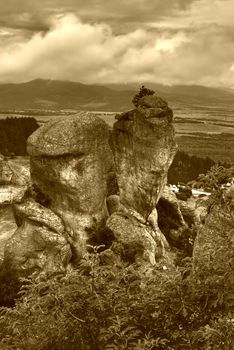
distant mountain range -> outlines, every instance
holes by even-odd
[[[140,84],[117,84],[95,85],[88,85],[76,82],[37,79],[24,83],[14,84],[10,83],[0,84],[0,111],[11,110],[39,109],[48,110],[72,109],[79,110],[114,111],[122,111],[133,107],[131,102],[133,97],[140,88]],[[183,106],[206,106],[215,107],[230,106],[234,111],[234,90],[230,89],[212,88],[201,86],[166,86],[158,84],[145,83],[146,87],[154,90],[160,96],[166,99],[172,108],[179,108]]]

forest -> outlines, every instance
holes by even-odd
[[[29,117],[24,117],[20,118],[8,118],[0,120],[0,153],[6,156],[22,156],[26,155],[26,143],[27,139],[39,126],[35,118]]]
[[[169,170],[168,175],[168,183],[173,184],[183,183],[187,183],[191,181],[196,180],[200,174],[205,174],[210,168],[216,164],[221,165],[226,168],[232,166],[226,162],[222,162],[218,163],[212,159],[208,157],[204,158],[193,155],[189,155],[189,154],[183,151],[178,150],[175,156],[172,164]]]

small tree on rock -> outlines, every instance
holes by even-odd
[[[136,107],[137,107],[140,99],[144,96],[148,95],[152,95],[156,92],[155,91],[148,89],[143,85],[142,85],[139,92],[135,95],[132,101],[133,105]]]

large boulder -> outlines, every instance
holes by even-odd
[[[107,219],[107,227],[117,242],[124,248],[132,246],[139,248],[131,250],[132,255],[130,260],[140,261],[154,265],[156,261],[164,256],[164,246],[163,239],[157,224],[157,213],[155,214],[155,207],[167,180],[167,172],[172,161],[177,148],[174,137],[174,129],[172,125],[172,110],[168,107],[167,103],[157,96],[144,96],[138,102],[137,108],[126,113],[116,116],[117,121],[114,125],[111,137],[111,147],[113,151],[119,194],[119,205],[116,197],[109,201],[110,212],[114,213]]]
[[[129,263],[136,263],[140,266],[144,263],[148,264],[155,265],[157,258],[161,258],[163,256],[164,248],[162,241],[160,239],[156,240],[154,229],[149,225],[147,225],[143,222],[139,221],[139,219],[128,213],[121,212],[117,212],[112,214],[108,220],[108,228],[113,236],[112,238],[114,243],[112,245],[112,250],[118,255],[120,255],[123,260]]]
[[[42,206],[31,199],[28,199],[20,204],[15,204],[14,208],[17,213],[17,216],[21,218],[22,222],[12,236],[8,240],[5,246],[4,253],[4,269],[15,278],[19,277],[26,276],[36,271],[40,272],[42,271],[51,273],[63,270],[67,265],[71,258],[71,251],[66,234],[64,225],[61,219],[49,209]]]
[[[86,250],[87,241],[100,229],[104,226],[107,216],[107,210],[105,201],[107,190],[107,180],[109,172],[112,166],[112,154],[108,144],[109,136],[109,127],[104,121],[94,115],[82,112],[74,116],[53,120],[45,124],[29,137],[27,150],[30,156],[31,172],[32,181],[47,199],[48,207],[62,219],[70,236],[73,247],[73,252],[76,260],[80,259]]]
[[[156,261],[155,258],[160,257],[164,254],[164,250],[169,248],[168,242],[158,226],[158,215],[155,207],[149,216],[147,221],[138,213],[132,210],[126,208],[121,204],[119,195],[112,195],[107,198],[107,203],[108,211],[111,217],[108,221],[107,226],[111,233],[109,239],[115,242],[116,241],[122,244],[125,258],[129,257],[130,262],[131,261],[139,262],[141,260],[147,261],[147,257],[150,263],[154,265]],[[141,247],[138,252],[133,249]],[[125,231],[129,232],[126,239]],[[133,252],[137,253],[134,259]],[[131,252],[129,256],[126,252]],[[132,244],[132,249],[129,248]]]

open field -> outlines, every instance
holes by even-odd
[[[232,134],[234,135],[234,125],[233,127],[229,126],[223,126],[211,123],[192,123],[188,122],[186,123],[174,123],[176,134],[180,135],[187,134],[201,133],[208,134],[223,134],[221,133]]]
[[[176,133],[176,137],[179,148],[187,153],[201,157],[210,157],[216,161],[234,163],[234,108],[231,106],[223,105],[222,108],[219,106],[209,105],[211,106],[194,105],[190,106],[175,104],[174,109],[172,105],[174,113],[174,124]],[[23,111],[15,111],[15,113],[0,113],[0,119],[3,119],[7,117],[14,117],[18,118],[27,116],[30,117],[34,117],[38,122],[41,125],[51,119],[58,117],[62,117],[66,118],[70,114],[76,113],[76,110],[64,111],[45,111],[36,111],[32,113],[28,113]],[[115,121],[115,116],[118,112],[90,111],[99,116],[108,123],[111,127]]]
[[[230,134],[202,134],[180,135],[175,138],[178,143],[179,149],[191,155],[195,155],[199,157],[208,157],[216,161],[221,162],[226,162],[234,165],[234,133]]]

